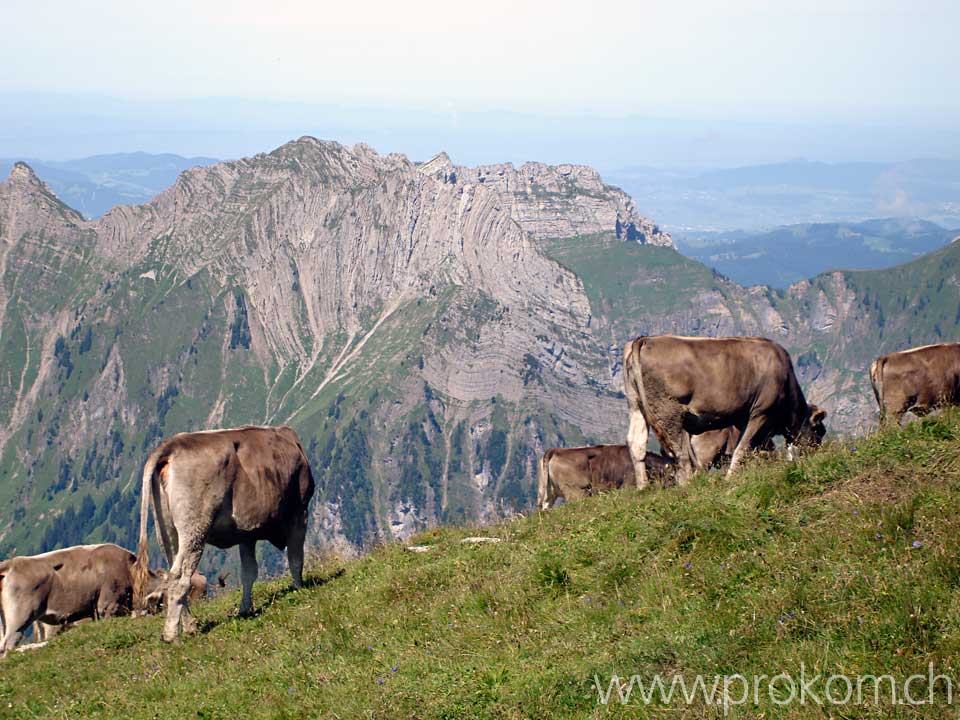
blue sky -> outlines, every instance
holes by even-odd
[[[63,155],[134,148],[225,156],[268,149],[275,137],[366,129],[375,139],[384,135],[377,118],[396,114],[409,124],[383,149],[421,152],[416,126],[456,135],[457,128],[494,115],[505,133],[535,131],[521,122],[512,130],[510,116],[599,120],[595,129],[568,133],[572,154],[610,122],[641,118],[690,123],[699,137],[760,123],[781,128],[821,128],[838,160],[853,129],[881,125],[886,133],[867,154],[957,156],[952,128],[960,126],[960,98],[954,73],[960,65],[960,3],[935,1],[729,2],[522,2],[512,1],[342,2],[179,0],[150,4],[125,1],[4,0],[0,85],[0,153]],[[801,146],[787,142],[767,160],[817,152],[817,143]],[[159,117],[152,131],[136,134],[136,122]],[[683,149],[651,163],[682,162]],[[188,121],[199,114],[207,118],[192,136]],[[492,149],[496,140],[488,131],[478,142]],[[657,144],[651,140],[637,149],[648,156]],[[97,141],[95,128],[116,128]],[[650,158],[630,156],[623,164],[641,163]],[[237,106],[247,108],[235,118],[229,114]],[[288,112],[292,122],[271,115]]]

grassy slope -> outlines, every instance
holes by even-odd
[[[284,581],[258,584],[254,599],[263,612],[253,620],[235,620],[236,593],[197,607],[204,634],[172,647],[159,643],[160,619],[114,620],[73,629],[41,651],[8,657],[0,674],[0,717],[364,717],[479,718],[719,715],[719,708],[598,706],[592,675],[674,673],[798,673],[801,661],[818,672],[913,674],[935,661],[937,670],[955,675],[960,641],[960,563],[955,542],[960,526],[960,411],[862,439],[856,447],[833,445],[793,463],[757,459],[732,483],[711,474],[685,489],[615,493],[482,530],[504,539],[499,545],[466,546],[458,542],[468,529],[439,529],[413,539],[433,549],[418,555],[391,544],[346,565],[327,560],[313,571],[314,587],[287,593]],[[937,708],[847,708],[854,717],[936,717]],[[767,707],[767,717],[825,717],[817,706]],[[756,717],[759,709],[748,706],[731,717]]]
[[[690,260],[672,249],[620,241],[610,235],[586,236],[548,242],[544,245],[549,255],[582,278],[593,312],[603,316],[615,327],[626,325],[639,316],[654,315],[665,315],[685,309],[689,305],[691,294],[713,288],[717,281],[709,269],[695,260]]]

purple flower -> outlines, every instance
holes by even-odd
[[[289,687],[288,690],[288,694],[292,695],[295,694],[295,690],[294,687]]]
[[[591,598],[587,597],[585,597],[584,600],[586,603],[590,603],[591,602]]]
[[[788,613],[787,615],[789,619],[793,619],[794,618],[794,614],[791,612],[792,613]]]
[[[783,617],[780,617],[779,619],[779,623],[782,624],[784,624],[785,620]]]
[[[883,538],[883,536],[881,533],[877,533],[875,538],[879,540]]]
[[[396,665],[391,667],[391,672],[395,673],[398,672],[398,665],[397,667]]]
[[[854,510],[853,513],[854,516],[859,516],[859,510]]]
[[[920,548],[923,546],[923,542],[919,540],[914,540],[912,543],[912,547],[916,549]]]
[[[377,684],[380,685],[384,684],[384,681],[382,677],[377,677],[376,680]]]
[[[623,600],[621,600],[623,599],[619,600],[619,604],[621,607],[625,606],[625,604]]]
[[[683,564],[684,569],[691,569],[692,565],[690,562],[687,562]]]

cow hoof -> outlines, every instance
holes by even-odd
[[[179,641],[179,633],[170,633],[164,632],[162,635],[162,640],[167,643],[174,643]]]

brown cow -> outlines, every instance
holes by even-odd
[[[819,444],[825,432],[823,422],[826,412],[807,403],[795,376],[790,356],[780,345],[764,338],[694,338],[669,336],[642,337],[627,343],[624,352],[624,379],[630,417],[627,443],[634,461],[637,487],[644,488],[649,484],[644,461],[649,427],[653,429],[666,453],[678,460],[677,482],[684,485],[699,466],[689,436],[733,425],[742,433],[733,454],[727,476],[735,472],[748,448],[765,445],[774,435],[783,434],[788,443]]]
[[[145,592],[140,580],[145,580],[148,565],[147,520],[152,504],[158,537],[169,564],[166,617],[162,639],[173,642],[183,632],[196,633],[196,624],[190,613],[188,599],[191,579],[206,543],[223,549],[240,544],[242,595],[240,614],[248,614],[252,607],[252,585],[258,574],[255,549],[257,540],[267,540],[280,550],[286,547],[294,587],[302,587],[303,552],[309,503],[315,488],[309,463],[295,432],[289,427],[246,427],[234,429],[179,434],[161,444],[147,460],[142,477],[141,517],[134,602],[144,608]]]
[[[960,405],[960,343],[940,343],[883,355],[875,360],[870,366],[870,377],[876,399],[880,409],[880,420],[882,425],[891,420],[899,424],[904,414],[909,411],[920,417],[942,405]]]
[[[0,643],[0,654],[5,654],[15,646],[31,623],[37,623],[38,640],[47,639],[68,624],[73,624],[85,619],[101,619],[130,612],[133,586],[133,569],[136,559],[132,552],[113,544],[101,544],[72,547],[33,556],[15,557],[0,564],[0,614],[4,627],[3,639]],[[147,582],[147,592],[155,592],[161,585],[161,579],[152,573]]]
[[[541,458],[538,467],[538,509],[547,510],[561,497],[569,502],[597,493],[620,488],[635,477],[633,464],[628,447],[624,445],[599,445],[586,447],[564,448],[553,448],[546,451]],[[664,480],[674,461],[653,453],[648,453],[647,458],[654,476]]]
[[[697,467],[702,469],[715,467],[719,467],[724,460],[731,459],[738,443],[740,438],[740,432],[738,428],[731,426],[718,430],[708,431],[691,437],[691,443],[696,461]],[[772,452],[775,448],[772,437],[768,437],[762,444],[758,445],[756,437],[751,449]]]

